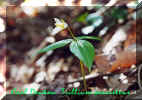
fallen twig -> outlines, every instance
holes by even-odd
[[[105,74],[101,74],[97,73],[99,74],[94,74],[86,75],[85,78],[86,81],[96,78],[100,76],[111,76],[113,74],[111,73]],[[68,82],[65,84],[72,84],[78,82],[83,82],[83,77],[80,77],[80,78],[73,81]]]

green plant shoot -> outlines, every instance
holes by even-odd
[[[86,90],[86,88],[85,75],[82,63],[88,68],[89,72],[91,71],[91,68],[93,64],[95,53],[95,49],[93,45],[88,41],[87,40],[87,39],[96,40],[101,40],[100,38],[93,36],[85,36],[75,37],[71,30],[68,26],[67,23],[65,23],[62,19],[60,22],[60,20],[56,18],[55,20],[56,22],[55,26],[56,25],[55,29],[53,31],[55,32],[58,27],[58,31],[60,28],[60,31],[68,27],[68,29],[72,37],[72,39],[67,39],[56,42],[38,51],[38,53],[42,53],[47,52],[51,50],[55,50],[55,49],[63,47],[67,45],[69,45],[69,50],[80,60],[81,70],[83,75],[84,85]],[[61,26],[63,27],[60,27]]]

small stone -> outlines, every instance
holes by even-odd
[[[73,85],[75,88],[80,86],[80,82],[75,82]]]
[[[105,80],[108,79],[108,76],[103,76],[104,81]]]

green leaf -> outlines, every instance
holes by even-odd
[[[87,11],[86,13],[84,13],[75,19],[75,21],[81,22],[85,22],[86,18],[88,15]]]
[[[82,36],[78,37],[75,37],[80,40],[83,39],[90,39],[97,40],[101,40],[101,38],[93,36]]]
[[[68,44],[73,40],[71,39],[65,39],[67,40],[62,40],[54,43],[40,50],[39,51],[38,53],[48,52],[48,51],[52,50],[63,47],[64,46]]]
[[[92,66],[95,54],[95,50],[92,44],[89,42],[85,40],[76,40],[78,41],[73,41],[70,45],[70,51],[83,62],[86,67],[88,67],[89,71],[90,71]]]

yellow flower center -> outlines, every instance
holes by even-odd
[[[66,27],[64,25],[65,23],[63,19],[60,21],[63,23],[59,24],[55,24],[57,28],[58,27],[59,27],[63,29]]]

